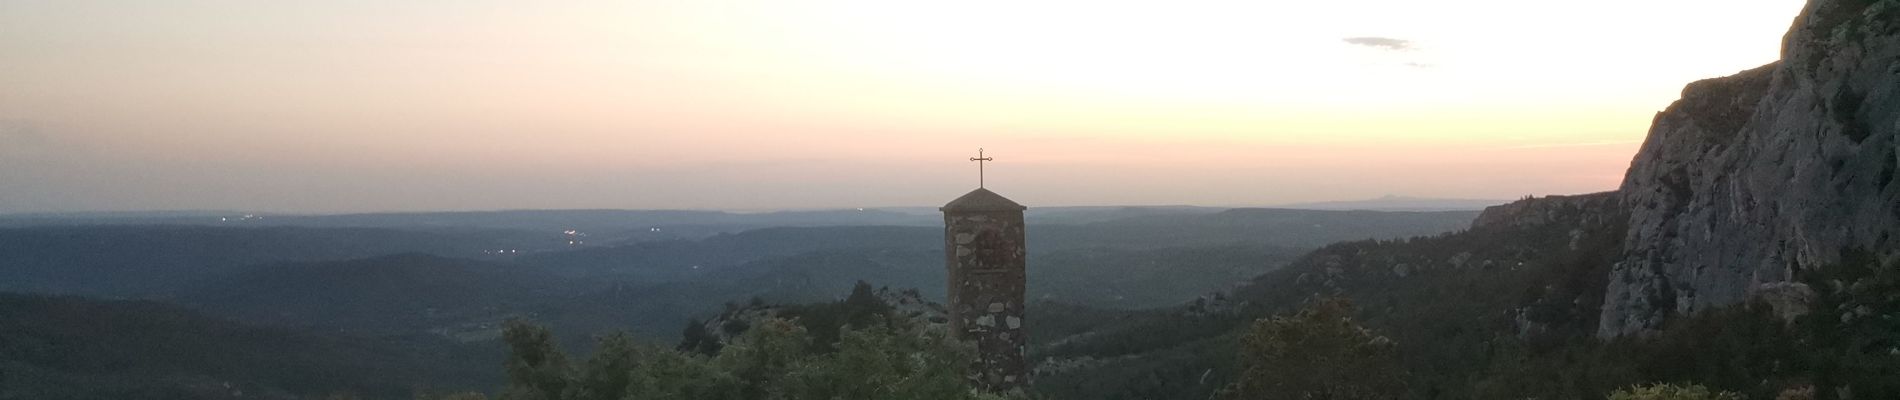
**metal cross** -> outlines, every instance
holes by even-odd
[[[984,188],[984,162],[995,160],[991,157],[985,157],[983,154],[983,149],[979,147],[979,156],[970,158],[970,161],[979,162],[979,188]]]

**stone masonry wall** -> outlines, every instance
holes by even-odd
[[[979,356],[969,378],[983,388],[999,392],[1018,390],[1027,386],[1026,339],[1023,327],[1025,289],[1025,240],[1022,211],[989,211],[964,213],[950,212],[945,215],[950,327],[960,339],[977,344]]]

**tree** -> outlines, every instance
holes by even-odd
[[[571,366],[558,348],[549,329],[518,320],[507,322],[503,336],[511,351],[507,361],[509,384],[500,397],[507,400],[621,400],[625,399],[732,400],[768,399],[773,400],[999,400],[1003,398],[977,392],[964,377],[974,357],[974,349],[940,331],[930,330],[907,318],[894,316],[867,283],[860,282],[852,296],[840,302],[804,307],[799,320],[774,318],[746,323],[749,327],[709,357],[699,344],[670,349],[639,343],[624,333],[601,337],[597,351],[583,363]],[[814,333],[821,327],[828,327],[836,343],[820,343]],[[685,331],[690,334],[706,324],[694,321]],[[696,331],[714,341],[702,328]]]
[[[1608,396],[1608,400],[1743,400],[1742,395],[1731,392],[1714,392],[1702,385],[1689,385],[1683,386],[1659,383],[1651,385],[1632,387],[1615,391]]]
[[[775,387],[796,362],[810,354],[811,340],[806,329],[791,321],[779,319],[769,319],[751,328],[723,349],[714,360],[718,367],[731,374],[746,386],[742,390],[742,398],[763,399]]]
[[[697,319],[693,319],[688,322],[682,333],[683,340],[678,347],[679,350],[710,356],[718,353],[722,345],[717,337],[707,330],[703,321]]]
[[[634,377],[630,372],[642,367],[643,361],[654,350],[644,348],[638,344],[627,333],[619,332],[600,338],[595,354],[574,374],[574,382],[566,387],[565,400],[620,400],[624,398]]]
[[[861,315],[872,314],[887,310],[889,306],[877,296],[874,289],[868,282],[860,280],[855,283],[851,293],[844,301],[850,321],[854,323],[864,322]]]
[[[417,393],[413,400],[489,400],[485,394],[478,392],[456,392],[445,394],[421,393]]]
[[[880,399],[954,400],[971,399],[975,395],[964,376],[973,357],[973,348],[950,339],[942,332],[924,332],[913,324],[891,324],[844,331],[835,351],[805,360],[794,367],[785,380],[785,399],[875,400]]]
[[[555,344],[552,333],[547,328],[516,319],[512,319],[506,322],[503,332],[503,339],[511,351],[505,365],[509,381],[507,386],[499,397],[505,400],[560,400],[571,379],[565,355]]]
[[[1348,300],[1336,298],[1310,300],[1305,307],[1293,315],[1257,320],[1241,340],[1241,375],[1224,392],[1224,397],[1231,399],[1299,399],[1322,400],[1395,399],[1405,395],[1404,375],[1396,355],[1394,342],[1355,323],[1352,318],[1354,308]]]
[[[747,385],[728,371],[721,369],[709,359],[701,355],[674,351],[662,351],[649,354],[638,370],[631,372],[632,379],[627,398],[647,400],[737,400],[746,399]]]
[[[870,327],[875,325],[891,323],[892,307],[879,298],[871,285],[864,281],[858,281],[847,298],[839,302],[791,307],[787,315],[795,317],[797,322],[805,328],[811,337],[815,352],[826,353],[834,351],[843,331]]]

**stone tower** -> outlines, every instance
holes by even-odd
[[[1025,239],[1023,214],[1025,207],[986,189],[979,188],[950,202],[941,208],[945,219],[945,246],[948,275],[949,328],[959,339],[977,344],[978,357],[968,376],[979,386],[997,393],[1025,388],[1029,380],[1026,356],[1026,337],[1024,333],[1025,267]]]

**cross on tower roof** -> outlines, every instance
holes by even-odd
[[[968,160],[980,163],[979,164],[979,188],[985,188],[985,180],[984,163],[990,161],[994,161],[993,157],[985,157],[983,154],[983,149],[979,147],[979,153],[977,157],[973,157]]]

